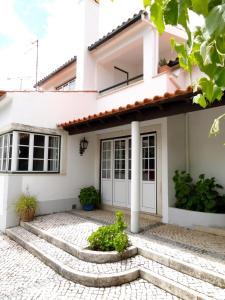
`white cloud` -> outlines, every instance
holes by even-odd
[[[23,89],[31,88],[35,82],[35,73],[36,47],[30,43],[38,39],[30,30],[23,21],[17,14],[15,8],[15,4],[17,0],[0,0],[0,9],[4,12],[0,19],[0,36],[3,35],[7,37],[12,41],[10,45],[5,47],[0,48],[0,89],[20,89],[21,80],[18,78],[22,78]],[[48,14],[46,32],[43,38],[39,39],[39,80],[61,64],[76,54],[76,43],[79,32],[76,25],[79,18],[79,14],[77,10],[77,0],[46,0],[40,3]],[[12,80],[5,80],[10,77]]]

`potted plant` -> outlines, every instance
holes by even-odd
[[[160,59],[159,63],[159,67],[158,72],[160,73],[168,71],[170,68],[167,64],[167,60],[164,58],[162,59]]]
[[[25,222],[28,222],[33,220],[37,207],[38,206],[36,197],[31,195],[27,193],[28,194],[23,193],[19,198],[16,203],[16,211],[20,217],[21,220]]]
[[[79,197],[81,205],[84,210],[89,211],[93,210],[100,202],[100,195],[99,191],[96,190],[94,186],[88,186],[90,187],[85,187],[80,190],[80,194]]]

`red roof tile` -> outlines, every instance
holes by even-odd
[[[0,97],[4,96],[6,93],[6,91],[0,90]]]
[[[92,120],[97,120],[103,118],[107,116],[112,116],[118,114],[122,112],[128,112],[131,110],[139,109],[144,107],[146,106],[153,105],[159,102],[161,103],[165,102],[170,99],[180,95],[186,95],[190,93],[192,93],[192,87],[188,87],[188,88],[184,90],[178,89],[173,93],[169,93],[167,92],[162,96],[155,95],[152,99],[146,98],[145,99],[141,101],[137,101],[133,104],[127,104],[127,105],[123,107],[115,108],[109,111],[101,112],[97,114],[90,115],[87,117],[80,118],[59,124],[58,123],[58,127],[65,129],[69,127],[74,125],[78,125]]]

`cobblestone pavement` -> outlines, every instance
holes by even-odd
[[[90,288],[68,281],[56,273],[20,246],[5,236],[0,234],[0,300],[29,300],[38,299],[45,300],[52,299],[61,300],[65,299],[102,300],[119,300],[138,299],[143,300],[147,299],[170,300],[177,300],[178,298],[168,293],[141,279],[132,282],[118,287],[104,288]]]
[[[93,221],[101,222],[102,223],[109,224],[114,223],[115,219],[115,212],[113,211],[109,211],[97,209],[98,210],[88,211],[80,210],[76,209],[71,212],[78,216],[87,218]],[[160,224],[161,220],[161,218],[156,216],[152,216],[150,217],[146,216],[141,218],[140,219],[140,224],[141,230],[146,230]],[[126,213],[124,213],[124,219],[128,226],[128,231],[130,228],[130,215]]]
[[[84,272],[90,274],[102,275],[107,274],[114,274],[118,272],[126,271],[136,267],[141,266],[153,272],[172,280],[177,282],[193,290],[197,291],[215,299],[225,300],[225,290],[218,287],[213,286],[213,285],[187,275],[176,271],[154,261],[145,258],[140,255],[136,255],[135,257],[112,263],[99,264],[82,261],[51,244],[44,240],[20,227],[12,228],[13,231],[25,240],[55,260],[73,269],[74,270]],[[66,215],[64,213],[64,218]]]
[[[185,256],[187,252],[191,259],[194,257],[190,253],[191,250],[195,255],[200,256],[204,255],[210,257],[210,259],[222,262],[224,262],[225,258],[225,238],[208,233],[189,229],[175,225],[165,224],[159,222],[154,216],[149,219],[141,219],[141,222],[146,222],[144,227],[144,231],[140,234],[135,236],[141,237],[140,243],[148,247],[157,249],[159,243],[162,245],[162,251],[164,248],[163,254],[169,252],[169,254],[176,257],[179,253],[174,249],[184,250]],[[91,213],[83,211],[79,211],[75,214],[81,215],[85,218],[94,220],[105,223],[109,222],[113,222],[113,212],[108,212],[97,210]],[[170,245],[170,247],[163,247],[163,246]],[[157,240],[157,243],[151,243]],[[176,254],[172,255],[173,251],[175,253]],[[223,273],[225,275],[225,269]]]

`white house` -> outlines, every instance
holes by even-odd
[[[102,205],[109,208],[126,208],[131,210],[132,232],[139,231],[139,212],[161,216],[163,222],[177,223],[185,225],[199,224],[197,220],[186,220],[172,209],[175,201],[172,177],[175,170],[188,170],[195,178],[201,173],[216,177],[219,183],[225,186],[225,153],[223,145],[225,139],[223,135],[213,138],[208,137],[209,129],[215,117],[224,112],[223,102],[219,105],[206,110],[192,104],[193,93],[189,86],[189,77],[176,63],[176,54],[170,49],[170,37],[180,41],[186,40],[184,32],[177,28],[167,27],[165,32],[161,37],[149,20],[148,14],[142,10],[142,0],[129,1],[119,0],[113,3],[109,0],[102,0],[99,4],[92,0],[83,0],[80,4],[81,25],[81,38],[78,42],[79,50],[75,57],[43,79],[38,84],[39,90],[26,92],[0,92],[0,230],[18,224],[14,204],[20,193],[28,191],[37,196],[40,202],[39,214],[68,210],[79,206],[78,196],[81,186],[93,185],[101,190]],[[170,61],[170,68],[159,74],[158,63],[163,57]],[[89,144],[82,156],[80,153],[80,141],[85,137]],[[215,225],[209,216],[205,225]],[[120,9],[124,2],[129,2],[125,9]],[[200,73],[196,70],[194,77],[198,77]]]

